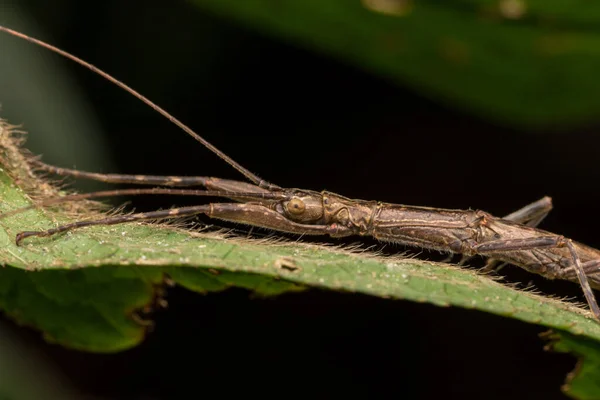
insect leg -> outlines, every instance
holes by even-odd
[[[537,227],[541,222],[549,213],[552,209],[552,202],[550,197],[546,196],[502,218],[505,219],[532,227]],[[490,272],[494,270],[498,271],[507,264],[505,263],[498,265],[499,260],[489,259],[481,271],[484,272]],[[458,265],[463,265],[474,257],[472,256],[463,256],[458,263]]]
[[[157,219],[163,219],[172,218],[195,215],[210,212],[210,204],[206,205],[177,208],[166,210],[115,216],[93,220],[83,221],[79,221],[63,225],[43,231],[25,231],[17,233],[15,242],[18,247],[25,238],[32,237],[47,237],[84,227],[106,225],[112,225],[130,222]]]
[[[269,193],[272,191],[246,182],[212,177],[200,176],[169,176],[151,175],[107,174],[82,171],[54,166],[37,161],[31,161],[38,169],[61,176],[70,176],[76,178],[88,179],[108,183],[127,184],[150,185],[177,187],[202,186],[212,190],[218,190],[247,193],[255,192],[258,193]]]
[[[472,246],[472,250],[477,253],[485,255],[485,253],[494,252],[525,250],[529,250],[552,247],[567,247],[571,255],[572,264],[589,306],[596,319],[600,320],[600,308],[597,303],[585,272],[583,265],[571,240],[558,236],[543,236],[531,238],[515,239],[497,240]]]
[[[592,312],[596,318],[600,320],[600,308],[599,308],[593,293],[579,257],[571,240],[567,240],[566,244],[570,252],[573,259],[578,279],[582,287],[584,294]]]
[[[583,262],[582,265],[583,269],[590,282],[596,285],[596,287],[600,286],[600,260],[589,260],[591,261]],[[563,274],[559,278],[570,280],[578,276],[574,268],[569,267],[563,270]]]
[[[531,227],[537,227],[552,209],[552,202],[550,197],[546,196],[508,215],[502,218]]]
[[[546,196],[541,199],[526,206],[502,218],[505,219],[532,227],[537,227],[549,213],[552,209],[552,201],[550,197]],[[489,272],[493,271],[498,272],[508,263],[501,263],[497,260],[492,259],[488,259],[485,265],[481,270],[481,272]],[[462,265],[463,259],[459,265]]]
[[[79,193],[44,199],[37,203],[27,206],[0,213],[0,219],[6,218],[29,210],[69,202],[101,198],[104,197],[127,196],[148,195],[194,196],[213,197],[223,197],[242,201],[246,200],[267,199],[274,199],[278,198],[279,192],[268,192],[264,193],[260,192],[234,192],[223,190],[199,190],[187,189],[165,188],[158,187],[141,189],[137,188],[131,189],[121,189],[101,191],[86,193]],[[252,189],[257,189],[257,186],[250,185]],[[248,185],[243,182],[239,182],[243,185]]]
[[[560,236],[554,235],[550,235],[544,236],[526,238],[512,239],[499,239],[471,246],[473,251],[478,254],[483,254],[493,252],[513,251],[524,250],[531,250],[539,248],[556,247],[562,247],[561,245],[565,239]]]
[[[211,178],[205,177],[159,176],[151,175],[108,174],[89,172],[66,168],[59,167],[47,164],[37,160],[29,161],[35,168],[47,172],[57,175],[93,180],[108,183],[120,183],[150,185],[173,186],[206,186],[206,181]]]
[[[184,207],[158,211],[121,215],[93,220],[74,222],[43,231],[26,231],[16,234],[16,244],[19,245],[26,238],[34,236],[39,237],[46,237],[84,227],[110,225],[139,221],[175,218],[200,214],[204,214],[210,217],[266,228],[292,233],[318,235],[323,235],[327,233],[328,225],[306,225],[293,222],[276,212],[262,205],[256,204],[232,203],[214,203],[202,205]]]

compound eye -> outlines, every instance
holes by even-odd
[[[286,206],[287,210],[290,214],[297,215],[303,214],[306,208],[305,204],[301,199],[297,198],[293,198],[288,202]]]

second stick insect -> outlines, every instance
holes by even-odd
[[[168,119],[241,173],[249,182],[203,177],[155,176],[92,173],[52,166],[38,161],[33,161],[36,168],[55,174],[108,182],[164,186],[164,188],[115,190],[65,196],[40,202],[37,207],[61,202],[118,195],[155,194],[210,196],[229,198],[234,202],[205,204],[159,211],[113,216],[95,220],[78,221],[43,231],[27,231],[16,234],[16,243],[20,244],[28,237],[45,237],[87,226],[119,224],[129,222],[170,218],[202,214],[215,218],[279,231],[305,235],[327,235],[333,237],[343,237],[352,235],[371,236],[382,241],[462,255],[468,257],[479,255],[490,258],[492,264],[500,261],[517,266],[550,279],[562,279],[579,283],[595,318],[600,321],[600,311],[591,288],[600,289],[600,251],[559,235],[538,229],[538,225],[551,209],[551,200],[546,197],[500,219],[478,210],[455,210],[402,205],[371,201],[350,199],[331,192],[283,188],[260,179],[157,105],[131,88],[90,64],[51,45],[0,25],[0,30],[39,45],[72,60],[97,73],[132,94]],[[180,187],[203,186],[206,190],[180,189]]]

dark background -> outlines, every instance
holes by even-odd
[[[212,16],[184,3],[148,1],[141,6],[127,2],[107,1],[94,4],[93,13],[83,2],[61,1],[51,8],[38,1],[21,2],[46,40],[110,72],[171,112],[248,169],[281,186],[334,191],[349,197],[449,208],[479,208],[501,216],[549,194],[556,206],[542,227],[600,248],[598,204],[598,127],[593,124],[566,129],[525,130],[481,119],[451,105],[449,100],[431,99],[349,65]],[[487,399],[565,398],[558,389],[576,361],[570,356],[543,351],[544,342],[537,337],[543,328],[480,312],[318,291],[254,300],[249,292],[237,289],[201,297],[177,287],[168,291],[169,310],[157,312],[155,331],[136,349],[110,356],[79,353],[43,343],[36,332],[23,333],[84,391],[112,398],[157,399],[199,397],[207,392],[286,396],[296,394],[317,397],[348,395],[429,399],[436,398]],[[63,66],[87,95],[109,144],[114,172],[218,176],[239,179],[234,171],[140,102],[81,67],[65,62]],[[510,282],[534,283],[540,291],[556,295],[580,296],[576,284],[541,280],[511,267],[505,271]],[[173,206],[173,198],[131,199],[138,210]],[[75,153],[62,162],[85,169],[87,162]],[[176,199],[176,205],[192,204],[196,199]]]

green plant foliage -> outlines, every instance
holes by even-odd
[[[579,359],[578,363],[574,371],[568,375],[566,383],[562,389],[573,398],[584,400],[596,400],[600,398],[600,382],[598,378],[600,375],[600,344],[596,341],[585,339],[579,336],[574,336],[565,332],[559,332],[549,336],[554,341],[550,346],[554,351],[569,353],[577,355]]]
[[[581,1],[468,0],[464,1],[365,0],[361,1],[333,0],[279,0],[192,0],[195,5],[223,17],[232,19],[265,32],[356,65],[403,85],[410,86],[434,98],[502,122],[537,127],[581,123],[595,117],[600,109],[600,81],[595,77],[600,65],[600,35],[594,27],[600,19],[600,8],[598,4]]]

